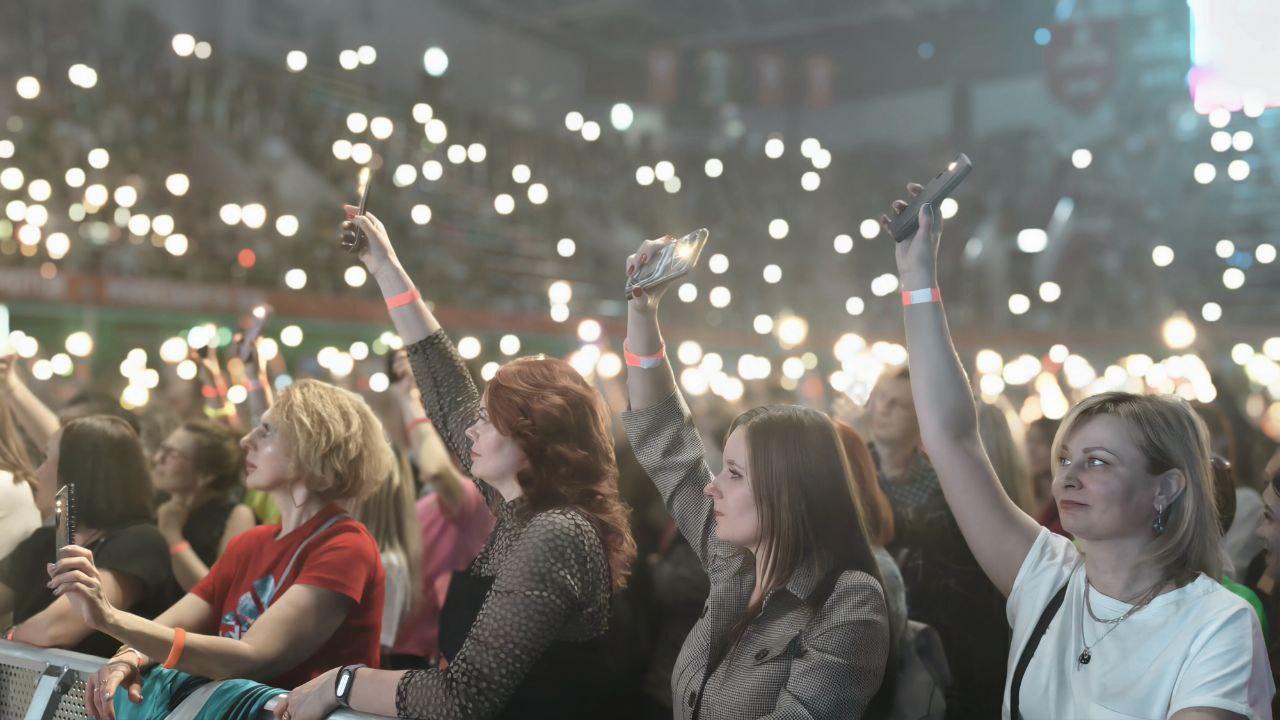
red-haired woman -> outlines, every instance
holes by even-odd
[[[441,617],[441,649],[448,662],[447,669],[398,671],[338,668],[296,689],[275,709],[278,717],[301,720],[323,717],[336,707],[410,718],[605,717],[609,669],[604,657],[611,593],[624,584],[636,551],[617,489],[617,469],[604,401],[567,362],[542,357],[519,359],[499,369],[482,397],[458,353],[400,265],[381,222],[348,206],[345,232],[361,230],[368,239],[359,256],[381,287],[397,331],[407,344],[414,375],[432,422],[468,474],[475,478],[497,518],[493,533],[468,571],[455,575]]]

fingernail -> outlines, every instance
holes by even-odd
[[[643,262],[647,261],[647,255],[642,255],[640,259],[641,262]]]

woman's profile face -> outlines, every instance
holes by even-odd
[[[1113,415],[1098,415],[1080,423],[1064,441],[1055,462],[1053,494],[1059,508],[1063,529],[1084,540],[1107,540],[1150,536],[1155,513],[1157,478],[1149,473],[1147,460],[1132,437],[1132,429],[1127,421]]]
[[[519,471],[528,466],[528,459],[514,439],[502,434],[490,419],[487,405],[483,405],[476,421],[465,431],[471,442],[472,475],[493,485],[506,487],[513,483]]]
[[[276,423],[271,410],[267,410],[263,415],[258,426],[241,440],[241,445],[246,452],[245,467],[245,485],[249,488],[265,492],[287,488],[294,478],[293,456],[281,429]]]
[[[739,427],[731,433],[725,445],[722,470],[704,489],[704,494],[713,500],[713,515],[716,525],[715,533],[718,539],[743,548],[754,550],[759,544],[760,524],[749,473],[747,436],[745,428]]]

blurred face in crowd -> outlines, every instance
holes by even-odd
[[[184,381],[178,380],[167,385],[164,395],[167,406],[172,413],[179,418],[183,418],[199,413],[203,401],[193,381]]]
[[[293,453],[280,427],[276,425],[270,409],[263,414],[259,425],[241,440],[241,446],[246,450],[245,471],[245,484],[248,488],[266,492],[286,489],[294,479]]]
[[[1082,540],[1109,540],[1150,537],[1155,516],[1160,477],[1149,473],[1147,460],[1134,440],[1129,422],[1113,415],[1098,415],[1080,423],[1063,442],[1056,463],[1053,491],[1064,529]]]
[[[171,433],[155,452],[153,458],[152,481],[156,490],[172,494],[186,494],[194,492],[198,488],[200,479],[194,475],[193,459],[196,441],[188,431],[180,428]]]
[[[514,439],[501,433],[491,421],[487,407],[482,405],[478,418],[465,432],[471,441],[472,475],[490,484],[502,494],[505,499],[510,500],[520,496],[522,492],[516,480],[517,473],[528,466],[528,459]]]
[[[1028,464],[1033,477],[1051,476],[1056,464],[1051,457],[1053,439],[1043,428],[1033,425],[1026,434],[1026,441]]]
[[[725,445],[722,470],[704,489],[704,493],[712,499],[717,538],[739,547],[753,549],[759,544],[760,522],[748,469],[748,449],[746,428],[739,427],[731,433]]]
[[[1264,510],[1262,519],[1255,531],[1255,535],[1262,540],[1266,551],[1274,560],[1280,558],[1280,495],[1276,494],[1273,484],[1269,483],[1263,493]]]
[[[44,461],[36,468],[35,473],[37,481],[36,504],[42,516],[47,517],[53,512],[55,496],[58,488],[58,471],[62,430],[57,430],[49,440],[46,449]]]
[[[900,446],[906,444],[915,444],[919,439],[919,428],[915,412],[910,382],[909,378],[885,378],[876,385],[871,405],[873,439],[879,444]]]

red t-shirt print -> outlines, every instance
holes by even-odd
[[[319,650],[294,668],[266,682],[290,690],[334,667],[360,663],[376,668],[380,662],[380,636],[385,588],[385,574],[376,543],[361,522],[345,517],[317,534],[304,546],[287,577],[281,577],[297,549],[319,527],[343,509],[330,503],[306,523],[278,540],[279,525],[260,526],[235,537],[204,579],[190,591],[210,604],[220,616],[218,634],[224,637],[241,638],[258,618],[294,584],[317,586],[346,596],[356,604],[338,629]]]

